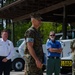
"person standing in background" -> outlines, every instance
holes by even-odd
[[[75,39],[73,39],[70,44],[71,52],[72,64],[72,75],[75,75]]]
[[[55,41],[55,32],[53,31],[51,31],[49,35],[49,38],[46,43],[46,47],[48,52],[47,65],[47,75],[52,75],[52,73],[55,73],[55,75],[59,75],[60,71],[60,66],[61,60],[60,59],[60,55],[62,51],[61,45],[60,42],[59,43],[56,39]]]
[[[2,75],[3,71],[4,73],[4,75],[10,75],[11,65],[11,59],[13,55],[14,49],[13,43],[9,40],[8,39],[8,31],[6,29],[1,32],[1,37],[3,38],[0,38],[0,75]]]

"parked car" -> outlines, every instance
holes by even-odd
[[[70,44],[72,40],[73,39],[70,39],[66,40],[60,40],[60,41],[62,45],[63,50],[61,56],[61,65],[60,70],[61,68],[61,73],[65,74],[70,73],[72,73],[72,58],[71,51]]]
[[[24,41],[24,37],[23,39],[21,39],[17,42],[17,46],[15,48],[14,54],[11,60],[12,60],[12,69],[16,71],[22,71],[24,69],[25,59],[22,57],[21,56],[18,50],[18,48],[22,43]]]
[[[23,38],[21,39],[17,42],[17,46],[15,48],[14,55],[12,59],[11,58],[12,62],[12,69],[16,71],[22,71],[24,68],[25,63],[25,59],[23,58],[25,47],[25,39]],[[47,67],[45,67],[46,62],[45,58],[46,60],[46,54],[44,52],[44,61],[43,65],[44,63],[43,70]]]
[[[70,39],[66,40],[58,40],[60,41],[63,48],[63,51],[61,55],[61,65],[60,70],[61,68],[61,73],[67,73],[71,72],[72,74],[72,61],[71,54],[69,54],[71,51],[70,46],[70,42],[73,40],[68,40]],[[12,60],[12,66],[15,71],[20,71],[24,69],[25,61],[25,60],[21,54],[19,50],[20,47],[21,49],[21,47],[24,43],[25,39],[21,39],[16,43],[20,45],[17,45],[17,49],[15,51],[14,56]],[[47,54],[46,45],[44,44],[42,45],[44,54],[44,61],[43,63],[46,67],[47,63],[46,65]],[[24,53],[23,50],[24,52],[24,48],[22,47],[23,48],[22,51]]]
[[[61,54],[61,64],[60,69],[62,74],[72,73],[72,58],[71,51],[70,44],[72,40],[73,39],[69,39],[65,40],[59,40],[62,46],[63,50]],[[43,50],[45,54],[46,52],[46,57],[45,61],[47,58],[47,54],[48,54],[46,49],[46,45],[44,43],[43,45]]]
[[[70,55],[66,57],[62,57],[61,60],[61,68],[60,66],[61,70],[62,75],[63,74],[72,73],[72,55],[70,53]]]
[[[21,57],[24,57],[25,56],[24,52],[26,47],[26,44],[25,39],[20,46],[18,47],[19,55],[20,53]],[[46,62],[46,53],[44,51],[44,57],[43,66],[42,70],[44,71],[46,68],[46,64],[45,66]]]

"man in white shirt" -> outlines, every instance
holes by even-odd
[[[2,72],[4,72],[4,75],[10,75],[11,65],[11,59],[13,55],[14,49],[13,43],[9,40],[8,39],[8,31],[7,30],[3,30],[1,33],[1,37],[3,38],[0,38],[0,75],[2,75]]]

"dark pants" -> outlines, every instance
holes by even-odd
[[[60,58],[55,58],[57,59],[52,58],[48,58],[47,61],[47,75],[52,75],[52,73],[55,73],[55,75],[59,75],[60,71]]]
[[[11,60],[9,60],[6,62],[2,62],[2,59],[6,57],[4,57],[0,56],[0,75],[2,75],[2,72],[4,72],[4,75],[10,75],[11,65]]]

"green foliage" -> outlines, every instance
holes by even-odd
[[[31,22],[22,22],[24,23],[21,22],[16,24],[15,25],[14,29],[15,28],[14,30],[15,34],[15,39],[18,40],[21,38],[24,38],[25,31],[31,26]],[[17,35],[17,36],[16,37],[16,35]]]
[[[49,36],[50,31],[55,31],[55,33],[63,32],[62,31],[62,24],[61,23],[49,22],[42,22],[40,29],[41,35],[42,35],[43,43],[45,44]],[[25,31],[31,26],[31,22],[26,22],[28,21],[23,22],[19,21],[21,22],[16,22],[14,26],[14,38],[15,44],[19,39],[24,38]],[[8,24],[7,27],[9,30],[12,30],[12,25],[10,24]],[[70,29],[70,27],[67,27],[67,29]]]
[[[15,2],[13,1],[18,1],[16,0],[6,0],[6,3],[3,3],[3,6],[5,6],[9,4]]]
[[[56,33],[62,32],[62,24],[58,23],[57,24],[57,32]]]
[[[43,43],[46,43],[47,39],[48,39],[50,31],[55,31],[57,34],[57,32],[61,32],[62,30],[62,25],[58,23],[50,22],[43,22],[40,28],[41,32],[41,33],[43,36],[42,35]]]
[[[19,39],[24,38],[25,31],[31,26],[31,22],[16,22],[14,25],[14,45],[16,45],[16,43]],[[13,38],[11,37],[12,33],[12,24],[8,24],[7,27],[8,30],[11,31],[11,36],[10,34],[9,39]]]
[[[42,36],[43,42],[44,43],[46,43],[47,38],[48,39],[50,31],[55,31],[57,34],[57,32],[61,32],[62,30],[62,25],[58,23],[57,24],[52,22],[43,22],[41,25],[40,29],[41,35],[44,35]],[[19,39],[24,38],[25,31],[31,26],[31,22],[16,22],[14,26],[14,42],[16,43]],[[7,28],[11,30],[12,30],[12,25],[7,25]]]

